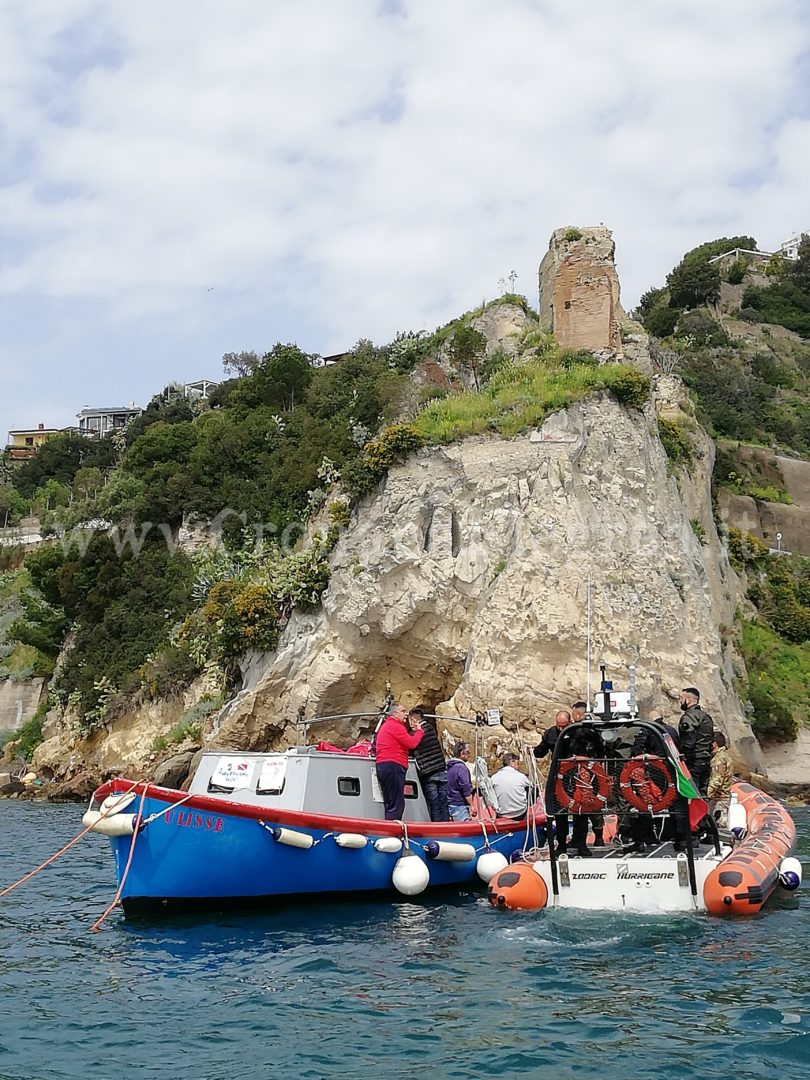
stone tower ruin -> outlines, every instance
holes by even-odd
[[[619,284],[614,261],[615,247],[610,229],[601,226],[588,228],[559,228],[552,235],[548,251],[539,267],[539,309],[541,321],[550,327],[560,345],[566,348],[610,351],[618,356],[622,355],[620,327]]]

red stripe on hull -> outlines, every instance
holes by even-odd
[[[149,789],[147,797],[172,805],[184,799],[184,807],[221,815],[225,814],[277,824],[298,827],[401,837],[402,829],[398,822],[334,816],[250,805],[203,795],[188,796],[185,792],[139,783],[131,790],[131,782],[121,777],[107,782],[94,792],[94,798],[100,801],[109,795],[132,790],[139,796],[145,785]],[[479,821],[464,822],[406,822],[408,833],[415,837],[431,837],[439,839],[482,836],[482,827]],[[483,823],[489,833],[509,833],[525,826],[525,819],[517,820],[501,818]],[[538,816],[537,825],[546,823],[543,816]]]

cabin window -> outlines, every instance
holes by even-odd
[[[337,783],[339,796],[360,796],[360,780],[356,777],[339,777]]]
[[[209,793],[230,793],[236,790],[249,787],[253,778],[254,761],[248,758],[234,758],[220,757],[209,781],[207,789]]]
[[[404,788],[404,794],[406,799],[417,799],[419,794],[417,784],[413,781],[406,781]]]
[[[280,795],[284,789],[288,759],[286,755],[277,755],[263,759],[259,778],[257,784],[256,791],[257,795]]]

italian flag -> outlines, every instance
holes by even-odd
[[[702,818],[708,814],[709,808],[695,784],[687,767],[681,758],[671,739],[668,735],[665,740],[675,767],[676,783],[678,794],[687,800],[689,824],[691,830],[695,829]]]
[[[707,804],[700,794],[685,764],[677,762],[675,766],[676,772],[676,781],[678,793],[688,801],[688,812],[690,829],[694,830],[702,818],[708,814],[709,809]]]

